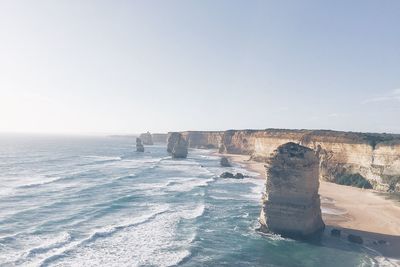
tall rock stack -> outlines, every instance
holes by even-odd
[[[148,133],[144,133],[140,134],[139,138],[142,140],[144,145],[153,145],[153,141],[152,136],[150,132],[146,132]]]
[[[140,138],[136,138],[136,151],[139,152],[144,152],[144,147],[142,143],[142,140]]]
[[[325,226],[321,218],[320,200],[318,192],[319,184],[319,160],[314,151],[309,148],[290,142],[280,146],[272,153],[271,157],[268,161],[266,183],[266,188],[263,198],[263,204],[259,220],[261,225],[261,230],[267,232],[273,232],[285,236],[297,238],[307,238],[323,231]]]
[[[187,141],[183,138],[182,134],[178,133],[171,133],[168,139],[167,150],[170,154],[171,153],[173,158],[186,158],[188,153],[188,145]]]
[[[167,151],[168,153],[172,153],[172,151],[179,138],[181,137],[181,134],[177,132],[172,132],[171,134],[170,132],[168,137],[167,144]]]

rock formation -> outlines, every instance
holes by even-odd
[[[363,240],[362,237],[361,237],[357,235],[349,234],[347,237],[348,241],[353,242],[351,243],[363,244]]]
[[[136,138],[136,151],[139,152],[144,152],[144,147],[142,143],[142,140],[140,138]]]
[[[168,139],[167,150],[170,154],[171,153],[173,158],[186,158],[188,153],[188,143],[180,133],[171,133]]]
[[[193,131],[181,132],[191,148],[204,148],[211,146],[219,149],[220,153],[244,154],[250,155],[253,160],[265,162],[273,151],[279,146],[288,142],[295,142],[319,152],[320,160],[320,179],[328,181],[335,181],[344,175],[351,174],[359,174],[370,182],[374,189],[388,191],[400,191],[400,146],[400,135],[346,132],[323,130],[297,130],[275,129],[267,129],[263,130],[232,130],[216,132],[212,131]]]
[[[220,159],[220,165],[223,167],[231,167],[231,165],[228,159],[229,158],[223,157]]]
[[[151,134],[152,138],[152,141],[155,143],[159,143],[163,144],[167,143],[168,134],[164,133],[153,133]]]
[[[175,158],[186,158],[188,154],[188,145],[186,141],[182,136],[177,142],[173,148],[172,153],[172,157]]]
[[[220,178],[227,178],[242,179],[245,177],[242,173],[237,173],[234,175],[233,173],[229,172],[223,172],[220,176]]]
[[[331,230],[331,236],[338,237],[342,236],[341,235],[341,230],[337,229],[335,229],[335,228]]]
[[[174,147],[181,135],[180,133],[176,132],[172,132],[168,134],[167,145],[167,152],[171,154]]]
[[[318,193],[319,185],[319,160],[315,152],[309,148],[290,142],[278,147],[268,161],[267,169],[266,186],[263,198],[263,204],[260,216],[261,230],[264,231],[277,233],[285,236],[297,238],[306,238],[320,232],[324,229],[324,224],[321,217],[320,200]]]
[[[152,136],[150,132],[146,132],[148,133],[144,133],[140,134],[139,138],[141,139],[144,145],[153,145],[153,141]]]

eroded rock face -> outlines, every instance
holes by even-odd
[[[172,151],[172,157],[175,158],[186,158],[188,154],[188,145],[186,141],[182,136],[177,142],[174,147]]]
[[[142,140],[140,138],[136,138],[136,151],[139,152],[144,152],[144,147],[142,143]]]
[[[153,145],[153,141],[152,136],[150,132],[146,132],[148,133],[144,133],[140,134],[139,138],[141,139],[144,145]]]
[[[180,133],[176,132],[172,132],[171,134],[170,132],[168,137],[167,144],[167,151],[168,153],[172,153],[174,147],[181,135]]]
[[[219,153],[241,154],[250,155],[253,160],[264,162],[268,159],[270,154],[280,145],[290,142],[295,142],[319,152],[320,158],[320,180],[334,181],[339,177],[349,174],[360,174],[372,184],[374,189],[385,191],[391,190],[400,192],[400,181],[394,183],[393,180],[400,175],[400,135],[392,134],[378,134],[345,132],[325,130],[300,130],[278,129],[267,129],[263,130],[231,130],[218,132],[200,131],[183,132],[184,138],[189,141],[189,146],[194,148],[205,147],[210,144],[214,147],[219,147]]]
[[[321,232],[325,226],[321,218],[320,200],[318,192],[319,184],[319,159],[315,152],[309,148],[290,142],[280,146],[272,154],[268,162],[267,168],[266,187],[263,198],[263,204],[260,216],[261,229],[262,231],[278,233],[284,236],[299,238],[306,238]]]
[[[171,133],[168,139],[167,150],[170,154],[171,153],[173,158],[186,158],[188,154],[188,145],[187,141],[183,138],[182,134],[178,133]]]

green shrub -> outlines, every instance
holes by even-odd
[[[393,192],[394,191],[396,190],[396,187],[399,182],[400,185],[400,176],[396,175],[383,175],[381,180],[389,185],[389,191]]]
[[[352,186],[360,188],[372,189],[373,188],[370,182],[361,175],[358,173],[354,174],[344,174],[336,178],[335,181],[338,184]]]

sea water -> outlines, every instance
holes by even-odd
[[[340,241],[334,242],[323,240],[317,244],[296,241],[275,235],[262,235],[257,230],[264,180],[238,165],[231,168],[220,168],[218,157],[208,150],[190,150],[187,159],[172,159],[166,151],[166,145],[145,146],[146,153],[135,153],[134,138],[90,137],[3,135],[0,140],[0,266],[226,266],[377,266],[377,261],[363,247]],[[241,180],[217,178],[225,170],[244,173],[250,177]]]

